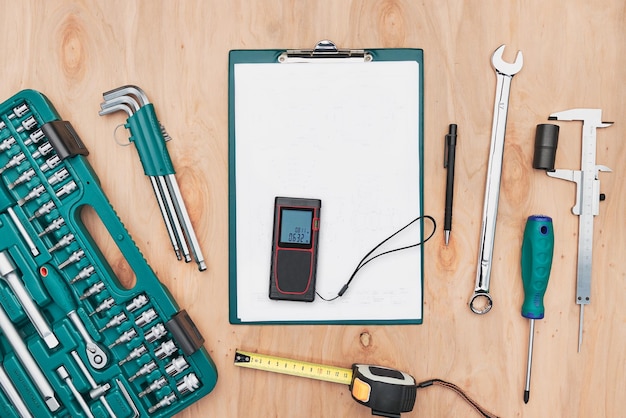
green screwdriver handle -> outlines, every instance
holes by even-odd
[[[533,215],[528,218],[524,232],[521,259],[522,280],[525,294],[521,312],[523,317],[531,319],[542,319],[544,315],[544,307],[543,300],[548,284],[552,264],[554,245],[554,236],[552,220],[549,216]]]

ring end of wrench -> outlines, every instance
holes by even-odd
[[[493,305],[492,299],[489,293],[482,291],[475,291],[471,298],[469,302],[469,306],[473,313],[481,315],[488,313],[491,309]],[[482,304],[478,305],[474,303],[478,301],[482,301]]]

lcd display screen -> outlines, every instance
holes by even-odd
[[[279,244],[287,244],[309,246],[311,245],[311,234],[313,215],[313,210],[301,209],[283,208],[281,212],[280,237]]]

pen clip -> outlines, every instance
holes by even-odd
[[[449,134],[445,135],[444,144],[444,161],[443,165],[447,170],[449,162],[449,154],[453,139],[455,139],[456,135],[457,125],[455,124],[449,124]]]

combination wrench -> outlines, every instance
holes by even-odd
[[[496,73],[497,81],[491,136],[491,141],[485,192],[476,279],[474,292],[469,302],[470,309],[477,314],[484,314],[490,311],[492,307],[492,299],[489,293],[491,268],[500,186],[504,145],[511,81],[514,75],[520,71],[523,65],[523,56],[521,51],[518,52],[514,63],[507,63],[502,58],[505,45],[501,45],[492,55],[492,65]]]

